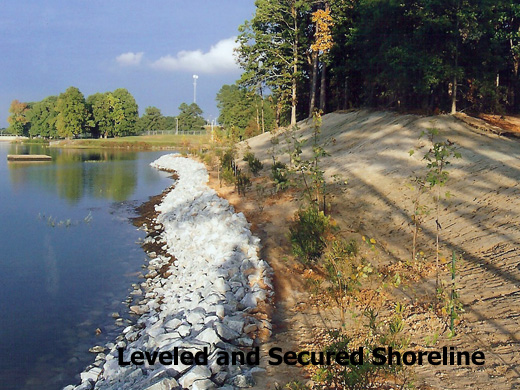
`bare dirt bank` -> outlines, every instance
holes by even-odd
[[[456,144],[463,157],[449,166],[450,180],[447,188],[454,196],[448,200],[443,200],[440,220],[442,225],[441,247],[448,256],[452,249],[464,258],[458,269],[458,284],[465,311],[458,335],[450,340],[440,337],[440,345],[456,346],[460,350],[480,350],[486,353],[486,364],[482,367],[449,367],[421,366],[416,371],[422,383],[435,389],[488,388],[513,389],[520,385],[520,331],[518,326],[520,307],[520,230],[518,226],[520,207],[520,146],[517,140],[507,139],[488,131],[476,129],[451,116],[426,117],[385,112],[356,111],[323,116],[322,137],[331,156],[322,159],[328,176],[338,174],[349,180],[346,194],[336,193],[334,201],[334,216],[344,229],[376,238],[389,260],[395,262],[409,258],[411,250],[412,193],[407,186],[411,177],[424,172],[426,163],[421,159],[428,148],[428,140],[418,138],[424,130],[434,127],[440,129],[439,139],[448,139]],[[265,206],[260,213],[254,199],[247,201],[240,198],[229,188],[221,191],[258,227],[264,246],[265,258],[274,267],[279,306],[277,312],[281,337],[287,342],[305,342],[314,329],[330,325],[330,314],[306,312],[299,318],[298,305],[306,296],[296,264],[280,258],[280,248],[287,244],[285,236],[287,225],[297,205],[289,193]],[[252,151],[268,168],[271,163],[271,134],[264,134],[247,141]],[[435,225],[434,216],[425,217],[418,245],[430,258],[434,255]],[[415,284],[413,288],[402,292],[402,299],[415,299],[421,295],[433,293],[432,278]],[[300,124],[299,136],[308,138],[313,130],[311,121]],[[408,151],[413,148],[419,151],[410,157]]]

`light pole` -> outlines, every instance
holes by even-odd
[[[214,124],[216,121],[216,119],[213,119],[211,122],[211,141],[213,144],[214,140]]]
[[[193,75],[194,94],[194,97],[193,102],[196,103],[196,87],[197,83],[198,75]]]
[[[174,118],[176,119],[176,135],[178,135],[179,126],[179,122],[178,117]]]

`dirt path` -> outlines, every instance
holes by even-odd
[[[520,229],[518,224],[520,209],[520,144],[516,141],[473,128],[450,116],[425,117],[381,112],[358,111],[342,114],[329,114],[323,118],[322,137],[328,142],[327,151],[332,155],[324,160],[328,175],[340,174],[349,180],[347,194],[337,194],[335,202],[341,226],[376,238],[388,255],[395,260],[409,258],[411,249],[411,226],[412,194],[406,185],[411,177],[425,171],[425,163],[421,158],[429,147],[426,139],[418,140],[420,133],[428,128],[435,127],[440,130],[440,138],[455,142],[463,158],[450,165],[450,182],[447,188],[453,195],[452,199],[443,201],[440,222],[443,228],[441,244],[447,256],[453,249],[464,258],[459,270],[458,284],[465,311],[459,334],[451,340],[441,339],[438,343],[471,351],[478,349],[486,353],[486,364],[482,367],[444,367],[424,366],[417,370],[424,382],[437,389],[488,388],[491,382],[496,389],[512,389],[520,387],[520,302]],[[283,277],[288,285],[297,286],[298,278],[289,270],[283,271],[283,260],[276,257],[276,246],[285,244],[273,222],[287,220],[294,210],[285,206],[263,210],[266,222],[260,226],[260,234],[265,243],[274,239],[265,256],[273,265],[279,278]],[[433,216],[428,216],[423,224],[418,246],[429,256],[433,256],[433,244],[435,240],[435,224]],[[253,151],[268,167],[271,160],[267,150],[272,147],[268,133],[247,141]],[[291,297],[296,288],[292,288],[278,300],[285,305],[285,312],[290,313],[291,308],[298,300],[297,296]],[[433,280],[425,280],[416,286],[414,295],[433,293]],[[300,136],[307,137],[311,134],[310,124],[301,124]],[[306,326],[297,318],[290,318],[291,327]],[[293,335],[280,332],[280,338],[294,341]],[[411,158],[407,153],[411,148],[420,148]],[[279,271],[272,261],[282,262]]]
[[[233,186],[220,185],[214,172],[210,172],[210,186],[231,203],[237,211],[243,212],[252,225],[250,230],[262,240],[262,249],[261,258],[266,259],[274,270],[275,305],[272,315],[273,334],[269,341],[261,345],[261,356],[264,360],[262,366],[267,369],[267,373],[256,376],[257,384],[254,389],[275,389],[277,385],[283,385],[292,379],[306,382],[303,371],[299,368],[285,365],[273,366],[265,364],[269,349],[275,346],[288,350],[298,350],[300,342],[307,340],[312,329],[313,321],[308,321],[298,308],[299,303],[306,300],[300,270],[293,268],[297,265],[284,259],[285,248],[288,244],[285,236],[282,232],[286,229],[287,223],[292,216],[296,207],[290,195],[286,195],[275,201],[268,201],[262,209],[258,208],[259,203],[253,194],[247,197],[238,196]]]

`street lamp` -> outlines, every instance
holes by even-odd
[[[198,75],[193,75],[194,94],[194,97],[193,102],[196,103],[196,87],[197,83]]]

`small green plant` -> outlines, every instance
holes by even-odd
[[[290,238],[293,254],[299,258],[302,262],[306,263],[313,262],[320,258],[326,246],[326,234],[331,231],[331,224],[330,217],[327,216],[314,205],[311,205],[306,208],[297,210],[295,220],[290,227]]]
[[[250,178],[247,174],[242,173],[240,169],[237,169],[235,177],[235,181],[238,193],[240,196],[240,194],[245,195],[247,191],[251,188],[252,184]]]
[[[312,389],[299,381],[297,379],[296,381],[292,381],[286,384],[283,388],[285,390],[310,390]]]
[[[256,176],[260,171],[263,167],[263,165],[260,160],[255,157],[254,153],[250,152],[247,152],[242,159],[248,163],[248,166],[251,173]]]
[[[275,161],[275,162],[271,168],[271,172],[272,178],[275,184],[275,188],[276,192],[286,190],[289,186],[289,181],[287,168],[285,164],[279,161]]]
[[[321,116],[321,111],[315,111],[313,114],[312,157],[306,160],[301,157],[303,150],[302,148],[307,140],[300,140],[293,134],[291,138],[293,148],[289,152],[290,161],[294,164],[294,172],[298,173],[304,186],[304,192],[309,201],[315,204],[321,210],[326,211],[326,186],[325,173],[321,166],[321,159],[329,155],[320,143],[320,138],[322,121]]]
[[[451,338],[456,335],[455,322],[463,311],[463,306],[459,299],[456,282],[456,266],[457,258],[454,250],[452,253],[452,260],[449,266],[451,277],[451,288],[448,293],[448,287],[443,284],[439,287],[438,292],[439,299],[445,303],[442,309],[442,314],[448,317],[449,321],[449,329],[448,337]]]
[[[335,239],[328,244],[325,252],[323,261],[330,285],[329,291],[340,308],[340,313],[342,326],[345,325],[346,302],[345,298],[355,295],[362,286],[362,282],[370,276],[373,272],[373,267],[363,258],[357,256],[358,252],[357,243],[353,240],[348,242],[340,239]]]
[[[335,364],[320,366],[313,377],[314,381],[328,389],[342,389],[359,390],[380,388],[381,381],[385,378],[397,384],[402,388],[410,385],[404,369],[401,365],[374,364],[372,356],[375,348],[391,346],[395,349],[406,348],[407,342],[400,334],[404,325],[395,327],[391,331],[390,327],[384,327],[381,321],[377,321],[377,314],[373,314],[373,318],[364,343],[362,364],[351,364],[343,366]],[[325,349],[325,353],[332,352],[336,354],[340,352],[348,352],[349,356],[354,352],[359,351],[352,338],[342,331],[334,330],[329,332],[330,341]],[[390,344],[384,342],[392,339],[396,340]]]
[[[410,181],[409,188],[414,192],[413,201],[413,205],[412,222],[413,226],[412,231],[412,261],[416,261],[418,257],[417,254],[417,241],[420,228],[424,218],[429,212],[429,207],[422,203],[422,196],[427,192],[428,188],[427,189],[425,178],[417,176]]]
[[[235,152],[233,148],[228,148],[219,156],[220,160],[219,172],[218,172],[220,184],[223,179],[226,183],[230,184],[235,182]]]
[[[435,128],[431,128],[421,134],[420,138],[426,135],[431,145],[429,149],[426,153],[423,158],[427,163],[426,167],[427,171],[423,180],[424,182],[423,186],[428,186],[429,191],[435,191],[434,200],[435,204],[436,242],[436,288],[438,288],[440,278],[439,274],[440,268],[440,264],[439,260],[440,254],[440,234],[442,227],[440,219],[440,205],[441,199],[450,197],[451,195],[448,190],[443,196],[440,189],[447,184],[449,177],[449,173],[446,169],[451,163],[451,158],[461,158],[461,154],[457,151],[454,143],[448,140],[442,141],[437,141],[436,137],[438,136],[439,130]],[[414,151],[412,149],[409,154],[412,155]]]
[[[266,187],[262,184],[256,184],[255,187],[256,194],[258,199],[257,206],[259,211],[262,212],[263,212],[264,206],[263,198],[267,197],[266,196],[266,191],[267,193]]]

